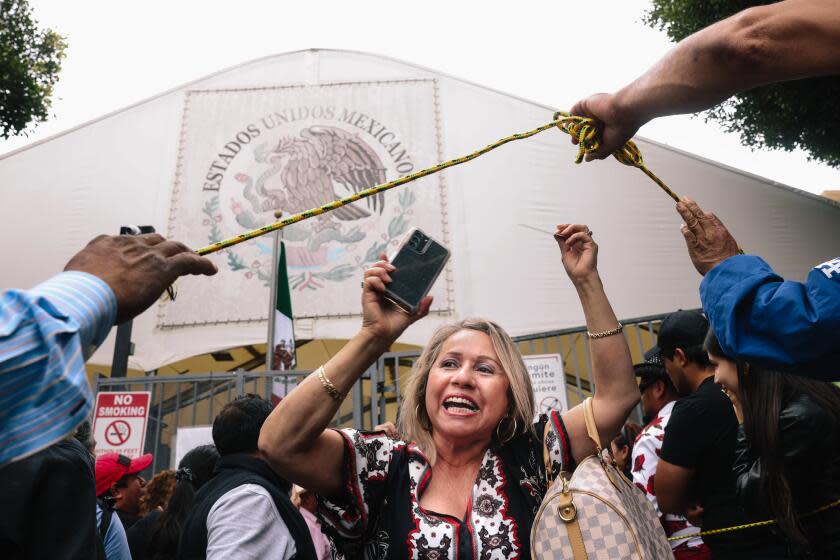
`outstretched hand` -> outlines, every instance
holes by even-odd
[[[715,266],[730,257],[740,254],[739,247],[733,236],[714,214],[705,212],[691,199],[684,196],[675,207],[685,221],[681,227],[681,231],[685,239],[690,257],[696,269],[703,276]]]
[[[599,149],[586,155],[584,160],[604,159],[620,148],[634,136],[644,121],[637,118],[628,111],[619,108],[614,94],[599,93],[579,101],[570,110],[571,115],[587,117],[595,119],[601,134],[601,141]],[[577,143],[577,139],[572,137],[573,143]]]
[[[585,224],[558,224],[554,236],[560,248],[563,265],[572,282],[576,282],[584,280],[597,272],[597,259],[598,247],[592,237],[592,233]]]
[[[384,296],[386,285],[392,281],[390,273],[397,270],[388,260],[385,254],[380,254],[380,260],[365,271],[363,284],[362,301],[363,314],[362,329],[367,331],[375,337],[387,344],[391,343],[401,335],[403,331],[416,321],[424,317],[428,314],[433,298],[429,295],[423,299],[415,313],[409,313],[387,300]]]
[[[219,271],[210,260],[197,254],[180,242],[168,240],[158,234],[146,234],[135,236],[126,235],[112,236],[102,235],[95,238],[66,264],[65,270],[86,272],[97,276],[109,285],[115,296],[118,308],[117,319],[118,324],[133,318],[151,306],[178,277],[185,275],[214,275]]]

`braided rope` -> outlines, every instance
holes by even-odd
[[[576,116],[561,111],[554,114],[554,118],[560,128],[576,139],[578,144],[578,153],[574,163],[581,163],[586,154],[597,151],[600,146],[600,132],[595,121],[591,118]],[[622,164],[638,168],[650,178],[667,194],[678,203],[680,197],[675,193],[659,178],[645,166],[641,152],[633,141],[629,140],[611,155]]]
[[[683,536],[673,537],[668,537],[668,541],[674,541],[725,533],[746,529],[776,524],[778,520],[773,519],[763,521],[723,528],[705,531]],[[820,507],[812,511],[802,515],[803,518],[815,515],[832,508],[840,506],[840,499]]]
[[[527,132],[511,135],[461,158],[453,159],[405,176],[398,179],[375,186],[315,208],[293,215],[270,224],[206,246],[196,251],[200,255],[206,255],[283,228],[298,222],[320,215],[343,206],[449,168],[472,160],[507,143],[531,137],[544,131],[556,127],[576,138],[578,142],[578,152],[575,163],[580,163],[585,155],[598,149],[600,145],[600,132],[594,120],[586,117],[574,116],[564,112],[556,112],[553,121]],[[639,149],[632,141],[628,141],[622,148],[612,155],[623,164],[639,168],[677,202],[680,198],[645,166]]]

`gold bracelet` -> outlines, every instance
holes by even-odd
[[[615,335],[621,333],[623,330],[623,325],[619,322],[617,327],[606,331],[598,332],[593,333],[587,330],[587,335],[589,339],[598,339],[607,337]]]
[[[318,377],[323,387],[330,397],[339,402],[343,401],[343,396],[337,389],[333,383],[326,377],[325,373],[325,369],[323,365],[317,369]]]

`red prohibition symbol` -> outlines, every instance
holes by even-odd
[[[121,446],[128,440],[131,434],[131,426],[123,420],[115,420],[106,427],[105,434],[105,439],[108,444],[114,446]]]
[[[540,410],[544,412],[548,412],[552,410],[562,410],[562,404],[559,398],[555,396],[546,396],[541,400],[540,405]]]

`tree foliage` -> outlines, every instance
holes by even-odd
[[[809,158],[824,162],[834,167],[840,166],[840,76],[829,76],[768,85],[739,94],[707,112],[707,118],[720,122],[726,131],[739,133],[743,144],[752,148],[763,147],[790,150],[801,148],[809,154]],[[644,18],[646,24],[665,31],[672,40],[679,41],[701,29],[752,6],[767,4],[767,1],[723,0],[652,0],[652,7]]]
[[[4,138],[26,132],[33,123],[42,122],[48,117],[54,85],[57,81],[66,46],[64,38],[50,29],[38,29],[27,0],[0,0],[0,135]]]

